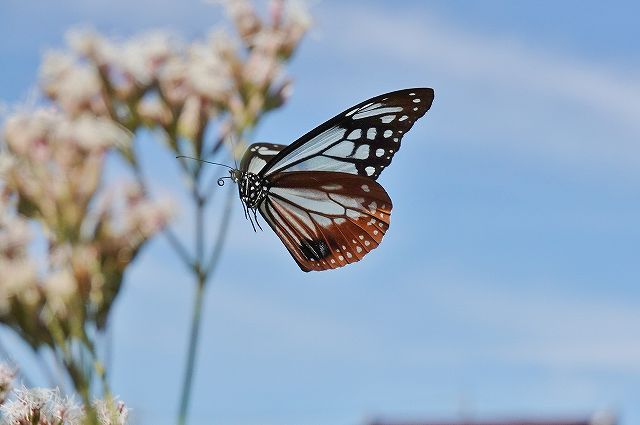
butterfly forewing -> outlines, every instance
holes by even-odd
[[[389,225],[392,206],[391,200],[383,188],[376,182],[368,178],[356,175],[333,172],[294,172],[272,174],[270,178],[271,187],[269,194],[259,207],[262,216],[280,238],[303,271],[334,269],[360,260],[369,252],[378,246]]]
[[[372,98],[343,112],[300,138],[283,150],[261,169],[260,174],[266,176],[277,173],[299,171],[329,171],[360,175],[376,180],[383,169],[389,165],[393,156],[399,149],[402,138],[411,128],[416,120],[423,116],[429,110],[435,94],[431,88],[418,88],[396,91]]]
[[[246,172],[257,174],[263,169],[265,165],[284,149],[286,148],[286,145],[281,145],[269,143],[256,143],[249,146],[242,157],[240,165],[240,170]]]

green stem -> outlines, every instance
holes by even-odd
[[[203,305],[205,285],[205,276],[199,273],[196,291],[192,318],[188,352],[185,375],[183,384],[180,408],[177,423],[180,425],[185,425],[186,421],[191,393],[194,368],[195,368],[196,354],[199,338],[199,333],[201,321],[202,305]]]
[[[196,209],[195,212],[195,248],[196,256],[193,271],[196,276],[197,283],[193,311],[189,341],[186,367],[182,391],[180,407],[177,423],[181,425],[185,425],[186,421],[191,394],[193,376],[195,367],[197,350],[199,339],[199,332],[201,324],[202,307],[204,298],[204,294],[207,278],[203,268],[204,250],[204,236],[205,232],[204,219],[205,201],[200,194],[197,183],[192,193]],[[197,173],[195,181],[199,180]]]
[[[195,206],[195,259],[191,268],[196,277],[197,284],[193,309],[186,366],[177,421],[177,425],[186,425],[188,411],[192,388],[192,384],[196,361],[196,355],[198,346],[205,289],[217,265],[225,242],[230,220],[233,190],[229,194],[214,246],[210,258],[205,262],[205,256],[204,241],[205,233],[204,210],[211,196],[201,193],[201,164],[197,163],[192,176],[192,196]],[[240,130],[237,134],[240,138],[245,130]],[[197,152],[200,157],[201,150]]]
[[[94,371],[98,376],[102,385],[103,398],[107,400],[111,399],[112,395],[108,381],[107,372],[106,368],[103,363],[100,359],[96,350],[95,345],[88,336],[83,328],[82,337],[82,342],[85,347],[91,356],[91,363]]]
[[[97,414],[91,400],[90,387],[90,382],[85,375],[81,366],[79,366],[74,358],[61,325],[57,318],[52,317],[48,327],[54,341],[53,349],[59,349],[62,355],[63,364],[73,383],[76,390],[81,396],[86,412],[87,425],[97,425],[98,421]]]

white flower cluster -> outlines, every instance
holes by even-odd
[[[237,43],[223,30],[213,31],[205,40],[187,44],[169,34],[156,31],[119,41],[104,37],[90,29],[78,29],[68,33],[67,40],[74,54],[54,52],[48,54],[41,68],[42,85],[46,94],[55,101],[68,113],[74,115],[87,111],[119,121],[131,129],[140,123],[166,129],[172,137],[183,137],[193,141],[200,137],[208,120],[226,111],[231,112],[231,130],[253,125],[262,113],[283,103],[290,92],[291,83],[284,75],[283,64],[293,53],[311,23],[310,17],[301,1],[272,0],[269,14],[270,22],[265,22],[247,0],[224,0],[219,2],[225,7],[239,34],[241,43]]]
[[[71,397],[61,396],[59,389],[33,388],[28,388],[24,387],[14,390],[14,397],[1,406],[0,410],[2,414],[2,424],[72,425],[81,425],[85,416],[82,407]]]
[[[135,185],[135,198],[125,197],[125,207],[117,211],[109,204],[96,209],[94,200],[116,191],[115,187],[102,190],[101,185],[105,155],[109,150],[124,149],[130,142],[130,133],[110,119],[85,113],[73,117],[52,109],[40,109],[30,114],[23,112],[11,116],[6,123],[3,140],[6,148],[0,157],[3,184],[0,200],[0,319],[31,339],[30,343],[35,346],[52,342],[46,326],[52,319],[103,320],[116,294],[125,269],[145,241],[164,228],[173,213],[172,205],[165,201],[151,200]],[[49,245],[47,264],[39,267],[26,251],[30,241],[29,220],[40,222]]]
[[[212,32],[206,39],[187,44],[170,34],[156,31],[121,40],[107,38],[92,30],[80,29],[67,33],[68,51],[47,52],[40,71],[40,85],[53,107],[15,113],[6,119],[0,145],[0,322],[13,328],[34,350],[44,346],[61,351],[76,343],[93,353],[91,339],[94,330],[102,331],[127,269],[145,242],[164,229],[174,212],[173,203],[149,198],[132,137],[140,128],[151,128],[175,154],[211,158],[227,140],[233,140],[234,157],[242,148],[243,136],[256,126],[264,114],[284,104],[293,86],[284,69],[312,21],[300,0],[272,0],[266,17],[261,17],[247,0],[221,0],[238,34],[235,38],[220,30]],[[22,390],[2,409],[8,419],[22,417],[23,423],[46,424],[30,417],[36,409],[44,417],[58,419],[57,425],[71,423],[78,410],[71,400],[62,398],[56,390]],[[136,185],[108,186],[103,180],[105,160],[110,151],[120,153],[138,181]],[[88,387],[93,364],[74,351],[63,365],[76,390]],[[179,163],[199,208],[208,203],[199,165]],[[108,425],[125,423],[127,414],[125,405],[117,405],[118,416],[113,414],[114,403],[98,404],[94,406]],[[32,232],[42,231],[33,237],[47,245],[44,261],[37,261],[28,253]],[[171,243],[188,266],[196,264],[175,234],[167,232]],[[216,130],[219,137],[208,137]]]
[[[13,390],[12,398],[0,406],[0,425],[7,425],[86,425],[87,421],[87,415],[85,407],[75,401],[74,397],[62,396],[58,388],[28,388],[24,387]],[[128,420],[128,410],[124,403],[118,400],[95,400],[92,407],[96,410],[98,423],[102,425],[126,425]]]
[[[37,301],[38,295],[36,287],[37,275],[35,262],[27,256],[27,247],[31,239],[27,221],[17,215],[10,212],[8,200],[6,194],[0,197],[0,316],[8,314],[11,308],[11,303],[17,299],[26,304],[30,305]]]

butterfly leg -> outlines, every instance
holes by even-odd
[[[245,211],[246,216],[250,222],[255,233],[256,232],[257,232],[253,219],[251,216],[251,213],[248,212],[248,207],[246,213]]]
[[[254,208],[252,209],[254,218],[256,223],[258,227],[261,231],[264,231],[260,225],[257,216],[257,208]]]

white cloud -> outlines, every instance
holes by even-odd
[[[586,294],[567,293],[550,288],[562,288],[563,284],[551,285],[547,282],[531,283],[520,282],[516,285],[478,279],[445,277],[428,279],[439,283],[436,287],[432,287],[427,295],[432,301],[457,319],[466,321],[486,335],[500,335],[501,343],[494,346],[487,345],[478,348],[483,354],[517,364],[532,364],[564,371],[595,370],[618,371],[640,374],[640,341],[637,337],[637,331],[640,327],[640,313],[632,303],[613,298],[608,299]]]
[[[488,82],[519,89],[525,88],[534,93],[573,100],[620,120],[636,130],[640,129],[640,124],[637,118],[640,110],[640,78],[632,78],[623,71],[603,67],[599,65],[571,58],[569,54],[554,51],[554,46],[546,46],[544,50],[537,47],[529,46],[513,38],[502,38],[466,31],[428,14],[428,10],[413,11],[405,9],[399,12],[368,7],[366,13],[340,5],[340,13],[331,14],[337,19],[347,19],[348,23],[340,33],[335,34],[342,42],[335,46],[360,54],[374,54],[388,61],[395,59],[404,66],[412,64],[440,70],[455,78],[484,83]]]

